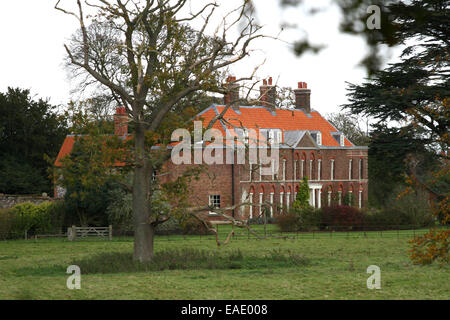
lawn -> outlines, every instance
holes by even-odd
[[[88,240],[69,242],[64,239],[17,240],[0,242],[0,299],[270,299],[450,299],[450,266],[429,265],[425,266],[413,266],[408,257],[408,240],[413,236],[409,231],[393,231],[382,234],[376,233],[346,233],[296,234],[262,240],[243,234],[232,240],[228,246],[219,248],[210,237],[189,236],[185,237],[157,237],[155,243],[156,252],[175,249],[200,249],[220,257],[226,257],[239,251],[242,256],[238,264],[226,269],[191,267],[187,270],[174,270],[83,274],[82,268],[81,290],[69,290],[66,286],[66,268],[75,261],[89,259],[99,253],[132,253],[133,243],[131,238],[117,238],[112,241]],[[366,272],[368,265],[378,265],[381,269],[381,290],[369,290],[365,284],[369,276]],[[302,258],[298,264],[278,259],[281,256]],[[226,227],[221,227],[221,237],[225,239]]]

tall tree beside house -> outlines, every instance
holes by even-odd
[[[17,194],[40,194],[44,192],[51,194],[53,182],[48,176],[45,156],[56,157],[62,142],[68,132],[66,119],[64,115],[57,113],[57,107],[42,99],[34,99],[29,90],[17,88],[8,88],[7,92],[0,94],[0,193]]]
[[[153,192],[151,176],[152,172],[160,168],[171,153],[166,152],[159,158],[150,153],[151,147],[158,143],[162,151],[170,141],[170,135],[164,136],[176,128],[179,122],[174,121],[185,108],[183,101],[188,100],[195,104],[192,100],[194,92],[205,91],[225,93],[225,89],[219,86],[222,70],[243,59],[249,55],[249,45],[252,40],[261,37],[260,29],[246,12],[246,3],[226,17],[234,21],[223,20],[216,33],[208,37],[206,32],[218,5],[214,2],[203,4],[196,12],[183,15],[189,8],[190,3],[186,0],[171,1],[154,1],[148,0],[139,2],[105,1],[95,5],[83,1],[77,0],[78,12],[71,12],[61,7],[58,0],[56,9],[76,18],[80,25],[80,32],[75,35],[69,45],[65,46],[70,66],[85,79],[108,91],[124,109],[134,128],[132,154],[133,182],[132,187],[135,240],[134,245],[134,259],[140,261],[150,261],[153,256],[154,228],[165,220],[151,211],[150,200]],[[202,26],[197,31],[192,29],[188,23],[199,21]],[[234,38],[230,36],[230,28],[240,25],[240,29]],[[97,12],[87,16],[83,13],[86,5]]]
[[[391,168],[389,155],[399,155],[395,162],[405,161],[404,172],[411,190],[413,186],[425,189],[432,195],[435,205],[434,215],[441,217],[444,224],[449,222],[449,196],[450,184],[445,188],[435,188],[437,179],[442,182],[449,181],[448,153],[450,140],[449,134],[450,114],[449,102],[450,88],[449,42],[450,34],[448,20],[450,10],[448,1],[428,0],[397,4],[392,7],[393,13],[397,15],[394,37],[403,43],[413,43],[406,46],[402,53],[400,62],[389,65],[386,69],[377,72],[362,85],[349,85],[350,103],[344,107],[354,114],[371,117],[381,122],[378,128],[380,145],[374,145],[385,154],[384,169]],[[449,260],[448,254],[450,230],[438,231],[433,237],[429,234],[416,240],[412,255],[414,261],[418,262],[439,259]],[[435,167],[426,174],[419,172],[423,166],[417,165],[421,162],[418,156],[432,156]],[[437,246],[443,250],[435,250]],[[387,139],[388,143],[382,143]]]
[[[308,182],[308,179],[305,175],[299,185],[299,189],[297,193],[295,201],[293,203],[293,208],[298,209],[304,209],[309,207],[311,205],[309,204],[310,194]]]
[[[356,145],[360,146],[364,146],[368,145],[370,140],[369,137],[368,127],[369,125],[367,121],[363,124],[364,120],[357,116],[349,113],[329,113],[326,118],[329,122],[339,131],[343,133],[350,141]],[[362,125],[365,125],[367,128],[363,129]]]

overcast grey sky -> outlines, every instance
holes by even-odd
[[[252,57],[232,70],[237,77],[244,75],[265,58],[266,62],[257,73],[259,77],[273,76],[280,86],[295,87],[298,81],[305,81],[312,90],[311,103],[313,108],[324,114],[339,111],[338,106],[346,101],[346,82],[359,83],[365,78],[365,70],[357,65],[367,51],[363,40],[356,37],[341,34],[338,29],[340,13],[332,0],[306,0],[306,7],[284,10],[280,8],[278,0],[257,0],[256,2],[259,22],[264,26],[264,33],[274,35],[278,34],[282,21],[298,25],[298,29],[281,33],[281,39],[291,43],[306,34],[313,43],[327,45],[326,49],[317,54],[306,54],[299,58],[294,55],[289,44],[279,41],[267,39],[258,41],[253,48],[258,49]],[[5,92],[8,86],[26,88],[39,97],[50,98],[51,103],[65,105],[72,97],[70,91],[74,84],[69,81],[62,64],[65,52],[62,45],[77,28],[77,20],[53,9],[57,0],[15,0],[0,2],[0,26],[1,38],[0,63],[0,91]],[[325,8],[324,12],[314,15],[307,14],[312,5],[317,8]],[[238,0],[219,0],[225,6],[229,6]],[[61,3],[70,7],[76,0],[62,0]]]

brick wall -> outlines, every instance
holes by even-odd
[[[309,179],[310,184],[322,185],[321,189],[316,190],[315,197],[318,198],[321,192],[321,206],[327,205],[328,190],[332,190],[332,198],[335,199],[338,195],[338,191],[341,190],[342,204],[346,195],[351,189],[355,198],[354,206],[359,207],[358,199],[361,189],[362,207],[366,206],[368,194],[368,172],[367,149],[280,149],[280,166],[278,174],[273,180],[271,176],[264,176],[260,179],[258,169],[253,173],[251,181],[249,165],[236,165],[226,164],[204,165],[206,172],[201,174],[198,180],[193,179],[190,185],[189,198],[193,206],[203,206],[208,204],[210,195],[221,195],[221,207],[228,207],[233,205],[232,197],[234,192],[234,204],[239,204],[253,189],[253,203],[259,203],[259,193],[263,192],[263,201],[270,201],[270,192],[273,192],[273,209],[274,215],[279,214],[276,204],[280,202],[280,192],[284,192],[283,202],[286,207],[286,197],[290,189],[289,206],[291,207],[294,200],[295,192],[303,175],[301,171],[301,160],[304,159],[304,173],[309,177],[312,163],[312,179]],[[165,170],[168,174],[160,181],[163,182],[175,178],[189,168],[196,165],[175,165],[169,160]],[[235,217],[245,219],[249,217],[249,206],[234,210]],[[331,162],[333,158],[335,168],[334,179],[331,179]],[[286,160],[286,172],[284,181],[282,171],[283,159]],[[259,207],[253,206],[253,217],[258,216],[260,211]],[[352,176],[349,180],[349,162],[352,158]],[[321,177],[318,179],[318,168],[319,158],[321,162]],[[359,160],[362,160],[362,177],[359,176]],[[234,186],[232,189],[232,174],[234,170]],[[294,165],[297,169],[294,174]],[[232,214],[231,210],[228,214]]]

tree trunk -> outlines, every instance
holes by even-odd
[[[153,250],[154,230],[153,226],[149,223],[150,218],[149,179],[149,166],[148,155],[145,154],[145,129],[138,123],[136,123],[135,136],[135,152],[137,164],[134,171],[133,184],[133,204],[134,226],[134,254],[133,259],[142,262],[148,262],[152,260],[153,256]]]

